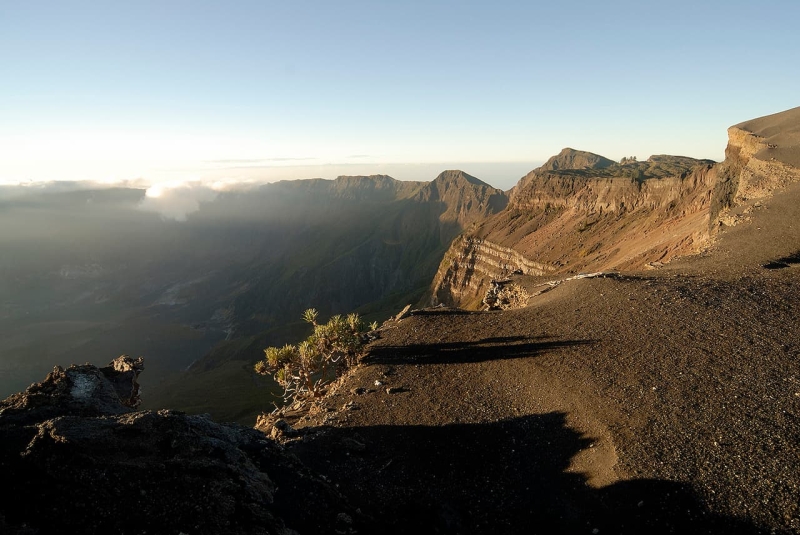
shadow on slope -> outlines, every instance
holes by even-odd
[[[364,363],[375,364],[451,364],[530,357],[546,351],[567,347],[593,344],[596,340],[548,340],[544,337],[508,336],[506,337],[494,337],[472,342],[448,342],[432,344],[411,344],[399,346],[378,346],[370,349],[370,354],[364,359]]]
[[[379,426],[344,428],[325,427],[308,429],[304,440],[291,444],[292,451],[337,486],[353,505],[361,508],[373,533],[490,533],[494,534],[543,533],[758,533],[758,529],[737,519],[715,515],[703,507],[689,485],[668,481],[639,479],[621,482],[599,489],[591,488],[583,474],[568,472],[573,455],[592,446],[592,440],[565,425],[565,413],[556,412],[502,420],[486,424],[453,424],[441,426]]]
[[[762,265],[763,268],[771,270],[778,269],[782,269],[790,267],[795,265],[800,264],[800,251],[796,251],[796,252],[773,261],[767,263]]]

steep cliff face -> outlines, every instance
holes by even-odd
[[[710,222],[712,228],[720,223],[724,225],[734,225],[746,217],[745,210],[755,203],[771,195],[775,191],[800,180],[800,107],[787,111],[738,124],[728,129],[729,139],[725,154],[727,159],[717,169],[719,179],[714,186]],[[736,213],[729,213],[733,207],[748,205]]]
[[[533,171],[523,178],[513,193],[510,204],[511,209],[534,209],[549,206],[589,212],[631,212],[643,208],[653,209],[682,199],[696,188],[698,179],[704,179],[695,175],[695,169],[700,166],[709,167],[713,162],[709,160],[696,160],[691,158],[661,155],[653,156],[645,162],[639,162],[596,169],[572,169],[550,170],[542,168]]]
[[[488,290],[492,280],[504,279],[513,274],[542,275],[555,270],[551,266],[532,261],[511,248],[502,246],[479,237],[467,235],[457,238],[450,247],[434,280],[432,303],[458,303],[462,306],[474,308],[480,303],[480,299]]]
[[[492,280],[505,277],[515,270],[523,274],[568,273],[595,270],[634,269],[658,267],[674,258],[697,252],[708,246],[719,228],[747,220],[751,211],[776,191],[800,180],[800,107],[788,111],[745,122],[730,128],[725,161],[720,164],[684,157],[660,155],[650,157],[647,161],[617,164],[596,154],[566,149],[524,177],[510,193],[509,203],[505,210],[489,218],[453,244],[441,264],[433,284],[432,301],[468,306],[477,304]],[[500,250],[509,260],[505,266],[483,259],[492,257]],[[537,269],[524,268],[526,262]]]
[[[608,160],[599,160],[597,167],[585,167],[586,158],[572,157],[563,151],[558,157],[561,162],[581,162],[581,169],[539,168],[523,178],[512,193],[510,203],[504,211],[487,219],[462,239],[454,242],[439,269],[433,287],[433,301],[459,305],[476,305],[493,279],[503,278],[515,270],[524,274],[538,275],[608,269],[637,268],[652,262],[665,262],[676,256],[692,252],[707,242],[709,235],[707,221],[715,175],[712,161],[670,156],[654,156],[644,162],[607,165]],[[504,251],[508,267],[499,268],[481,258],[492,258],[496,251]]]

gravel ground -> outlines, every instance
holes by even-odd
[[[525,309],[485,313],[432,309],[383,326],[362,365],[350,372],[318,408],[296,424],[303,432],[287,446],[305,462],[331,479],[362,511],[375,532],[478,533],[800,533],[800,323],[796,320],[800,287],[800,243],[794,221],[800,221],[800,190],[797,186],[754,212],[751,222],[724,233],[712,252],[654,271],[571,281],[533,299]],[[761,267],[779,259],[786,266],[775,270]]]

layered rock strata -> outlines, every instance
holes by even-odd
[[[445,257],[433,283],[433,304],[457,302],[462,302],[478,295],[482,295],[491,287],[492,280],[502,280],[512,274],[542,275],[553,270],[553,267],[532,261],[513,249],[499,245],[488,240],[472,236],[462,236],[455,240]]]
[[[539,275],[627,269],[659,268],[674,258],[699,252],[710,246],[719,230],[749,219],[750,213],[776,192],[800,180],[800,112],[798,108],[738,124],[728,129],[729,139],[723,163],[676,156],[656,155],[643,162],[624,160],[619,164],[595,154],[566,148],[526,176],[510,192],[506,209],[490,217],[454,242],[441,264],[432,287],[432,301],[462,306],[477,306],[493,280],[506,276],[510,270],[501,262],[491,260],[498,249],[522,267],[522,258],[536,269],[520,268],[521,272]]]
[[[527,175],[510,194],[510,203],[504,211],[490,217],[454,242],[440,266],[432,288],[432,302],[463,306],[475,306],[488,288],[491,280],[501,278],[517,269],[522,274],[537,275],[638,268],[694,252],[708,243],[710,232],[707,224],[716,174],[711,161],[669,156],[654,156],[645,162],[608,165],[605,159],[564,155],[562,150],[560,167],[552,170],[544,166]],[[574,161],[598,163],[598,168],[564,169],[562,164]]]

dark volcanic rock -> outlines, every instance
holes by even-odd
[[[129,412],[139,404],[137,377],[143,369],[143,362],[141,358],[135,360],[127,356],[120,356],[104,368],[99,369],[90,365],[72,366],[66,370],[57,365],[42,383],[33,384],[24,392],[12,395],[0,404],[0,414],[3,422],[19,421],[23,422],[38,421],[64,415],[87,416],[114,415]]]
[[[331,487],[283,452],[280,446],[255,429],[229,424],[218,424],[205,417],[170,411],[134,411],[138,398],[137,376],[143,369],[142,361],[122,356],[103,369],[88,365],[73,366],[65,370],[57,367],[45,380],[0,402],[0,468],[6,488],[14,490],[0,504],[0,527],[13,533],[256,533],[296,533],[287,526],[309,533],[330,532],[342,511],[358,518]],[[311,515],[302,509],[310,502],[316,505]]]

